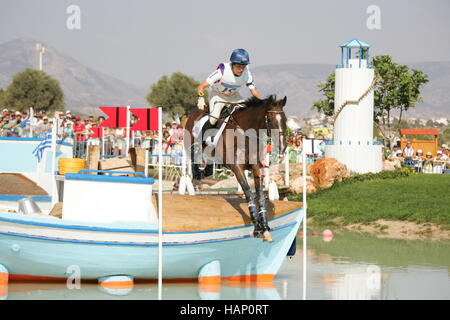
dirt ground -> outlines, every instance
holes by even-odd
[[[7,195],[19,195],[42,196],[48,196],[48,193],[34,182],[24,176],[20,174],[12,173],[0,173],[0,194]]]
[[[385,238],[409,240],[429,240],[433,241],[450,240],[450,230],[444,230],[438,224],[428,223],[418,224],[413,222],[403,221],[389,221],[381,219],[369,224],[353,224],[344,226],[345,229],[358,232],[362,232],[372,234],[379,238]]]

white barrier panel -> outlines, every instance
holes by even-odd
[[[68,173],[65,179],[65,191],[63,211],[63,219],[83,221],[100,222],[111,223],[117,221],[140,221],[153,223],[157,223],[157,218],[155,210],[151,201],[153,178],[117,176],[109,176],[82,174],[72,174]]]
[[[320,157],[322,154],[322,145],[324,142],[324,140],[318,139],[304,139],[303,142],[302,146],[302,150],[308,155],[309,154],[318,154]]]

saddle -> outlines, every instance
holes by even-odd
[[[244,105],[238,104],[231,104],[227,107],[223,108],[216,124],[216,127],[218,123],[219,125],[217,133],[213,136],[202,137],[206,145],[215,147],[216,144],[224,130],[226,125],[228,122],[232,114],[241,107]],[[203,132],[203,128],[209,119],[210,115],[208,111],[194,126],[193,131],[193,135],[195,139],[198,139],[200,134]],[[215,127],[211,127],[206,129],[211,129]],[[232,108],[228,107],[232,105]]]

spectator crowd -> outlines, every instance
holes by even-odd
[[[74,157],[85,158],[88,145],[102,145],[104,155],[126,155],[126,128],[103,128],[103,141],[94,135],[94,128],[100,128],[100,124],[106,119],[102,116],[90,116],[82,118],[74,115],[69,110],[65,112],[55,112],[55,118],[58,126],[57,131],[57,138],[74,145]],[[35,112],[32,117],[26,112],[12,111],[4,109],[0,115],[0,137],[36,137],[43,138],[53,125],[53,118],[44,112]],[[181,122],[165,122],[163,130],[163,154],[181,155],[183,146],[184,129]],[[158,131],[132,131],[131,145],[148,149],[151,154],[158,154]],[[289,158],[291,162],[301,162],[302,139],[308,137],[298,130],[293,132],[288,142],[289,150]],[[323,150],[317,150],[317,154],[307,154],[307,160],[312,161],[323,155]],[[175,164],[180,164],[182,157],[175,157]],[[131,119],[132,126],[137,119],[133,115]],[[155,163],[157,159],[153,157],[152,161]],[[164,162],[170,162],[167,157]]]
[[[43,138],[49,130],[51,130],[55,120],[57,124],[57,139],[74,144],[74,158],[86,158],[87,145],[101,145],[103,155],[126,155],[126,128],[103,128],[103,141],[96,135],[94,129],[99,128],[105,117],[101,116],[96,117],[90,116],[82,118],[72,114],[70,110],[63,112],[55,112],[54,117],[50,117],[44,112],[35,112],[31,118],[28,112],[12,111],[4,108],[0,114],[0,137],[34,137]],[[420,149],[414,149],[410,140],[402,150],[398,145],[394,146],[387,158],[392,161],[396,161],[419,172],[428,173],[437,173],[450,172],[450,164],[449,147],[443,143],[435,156],[430,152],[425,153]],[[180,121],[165,123],[163,129],[163,153],[175,157],[165,157],[164,164],[170,164],[181,165],[181,157],[183,146],[184,129]],[[152,156],[151,163],[156,164],[158,149],[158,131],[132,131],[130,142],[131,146],[146,148]],[[315,136],[307,136],[300,130],[295,130],[290,136],[288,140],[289,151],[288,156],[290,162],[302,162],[302,140],[306,138],[312,140]],[[326,140],[317,137],[320,142],[312,154],[306,154],[307,162],[313,162],[318,158],[323,157]],[[131,126],[138,120],[132,115]],[[271,152],[269,144],[267,151]]]
[[[31,118],[28,112],[11,111],[7,109],[3,109],[0,115],[0,137],[31,137],[44,138],[48,131],[52,129],[54,118],[57,123],[57,139],[74,144],[74,157],[79,158],[85,158],[88,145],[102,145],[104,155],[126,155],[126,128],[103,128],[103,135],[104,139],[103,144],[100,138],[95,135],[95,128],[101,128],[100,125],[106,118],[102,116],[95,117],[91,116],[82,118],[72,114],[70,110],[63,112],[55,112],[55,118],[51,117],[44,112],[35,112]],[[180,154],[182,151],[182,143],[184,135],[183,127],[177,122],[169,122],[164,124],[163,133],[163,152],[166,154]],[[151,154],[156,154],[158,149],[158,131],[132,131],[131,145],[148,149]],[[131,125],[135,124],[136,117],[132,116]],[[181,164],[181,158],[174,161]]]
[[[402,149],[397,145],[395,145],[387,158],[392,161],[397,161],[404,164],[406,166],[412,168],[418,172],[427,173],[443,173],[450,172],[450,162],[449,149],[447,144],[442,144],[435,156],[430,152],[424,153],[422,149],[415,150],[411,141],[407,141],[406,146]]]

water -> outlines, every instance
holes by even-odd
[[[320,237],[308,237],[307,284],[306,299],[450,299],[450,280],[449,276],[450,258],[450,240],[437,242],[382,239],[350,232],[340,232],[335,234],[333,241],[327,242]],[[297,252],[292,260],[287,259],[272,284],[255,284],[248,286],[241,284],[224,283],[219,287],[201,287],[196,283],[165,283],[163,287],[163,300],[182,299],[195,300],[206,299],[261,300],[279,299],[296,300],[303,299],[302,260],[302,245],[301,238],[297,238]],[[82,283],[79,289],[68,289],[64,283],[47,284],[39,283],[11,283],[8,288],[7,299],[148,299],[155,300],[159,297],[156,283],[136,283],[132,289],[108,291],[93,283]]]
[[[450,280],[449,276],[450,260],[450,241],[435,242],[383,239],[351,232],[342,232],[335,235],[332,241],[326,242],[320,237],[308,237],[307,290],[307,299],[387,299],[391,300],[400,299],[450,299]],[[295,260],[285,264],[276,281],[282,299],[302,299],[302,252],[298,250]],[[301,248],[301,240],[296,244]]]

